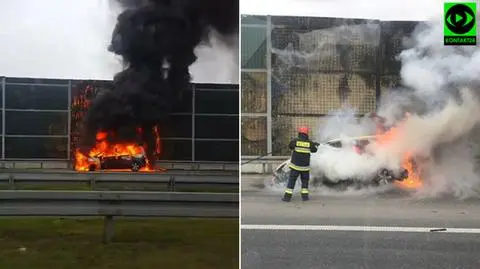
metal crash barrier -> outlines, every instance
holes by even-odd
[[[15,217],[28,216],[49,216],[78,217],[87,216],[91,217],[100,216],[105,217],[103,242],[110,242],[114,233],[114,217],[186,217],[209,218],[239,218],[239,193],[206,193],[172,192],[110,191],[26,191],[6,190],[0,192],[0,216],[11,216]]]
[[[65,185],[84,184],[88,185],[91,190],[95,190],[98,185],[114,185],[142,187],[145,186],[159,186],[163,185],[168,191],[175,191],[177,187],[184,187],[193,188],[196,190],[227,189],[230,191],[238,191],[239,187],[239,175],[236,173],[162,173],[126,173],[122,172],[112,173],[79,173],[57,172],[9,172],[0,174],[0,185],[7,185],[9,189],[15,189],[17,185],[23,184],[26,185]]]

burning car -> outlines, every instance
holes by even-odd
[[[372,186],[378,186],[403,181],[409,177],[409,169],[402,164],[400,167],[393,167],[369,166],[370,172],[367,177],[359,178],[354,175],[355,168],[350,165],[360,166],[364,165],[361,161],[367,162],[371,158],[373,153],[368,151],[367,147],[377,136],[365,136],[363,137],[357,137],[346,139],[337,139],[331,140],[325,143],[320,143],[316,153],[312,153],[311,173],[311,185],[316,186],[321,185],[336,188],[344,188],[353,186],[357,188]],[[287,160],[275,168],[273,174],[272,185],[284,184],[288,181],[290,169],[288,165],[291,160]],[[352,162],[345,161],[340,157],[336,163],[329,163],[326,156],[347,156],[344,154],[350,154]],[[343,173],[336,170],[352,171],[350,173]]]
[[[124,155],[108,156],[104,157],[102,156],[88,157],[87,162],[88,160],[88,171],[104,170],[111,169],[129,169],[133,172],[136,172],[143,168],[147,167],[147,160],[144,154],[131,155]]]
[[[88,153],[82,152],[78,148],[75,154],[75,170],[80,171],[115,170],[119,169],[123,170],[127,169],[134,172],[141,171],[154,171],[154,168],[147,156],[144,144],[132,143],[111,143],[106,139],[108,134],[104,132],[99,132],[96,138],[97,140],[95,146],[88,151]],[[157,148],[155,152],[159,152],[159,148]]]

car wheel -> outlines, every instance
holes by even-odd
[[[90,165],[88,169],[88,171],[90,171],[91,172],[96,170],[95,167],[95,165]]]
[[[403,169],[403,170],[400,175],[400,179],[399,180],[401,181],[407,178],[408,178],[409,174],[408,170],[407,169]]]
[[[138,172],[140,168],[140,164],[136,162],[132,163],[131,171],[132,170],[134,172]]]

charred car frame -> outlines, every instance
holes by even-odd
[[[133,172],[136,172],[147,165],[147,160],[145,154],[139,154],[135,155],[128,155],[106,156],[107,157],[101,156],[89,157],[88,160],[89,164],[88,169],[90,171],[102,170],[111,169],[129,169]]]

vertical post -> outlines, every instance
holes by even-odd
[[[68,82],[68,106],[67,133],[67,144],[68,142],[67,149],[67,158],[70,163],[71,159],[71,123],[72,111],[71,113],[72,105],[71,107],[72,99],[72,89],[71,91],[72,86],[72,82],[70,79]]]
[[[6,136],[5,138],[6,132],[5,128],[6,124],[5,125],[6,117],[5,107],[6,99],[6,79],[4,76],[2,79],[2,159],[5,159],[5,146]]]
[[[195,110],[196,90],[196,86],[197,85],[193,84],[192,91],[192,137],[191,135],[192,142],[191,140],[192,150],[191,152],[192,156],[192,162],[195,162]]]
[[[92,175],[89,177],[89,181],[90,189],[91,191],[95,190],[96,186],[96,182],[95,177],[96,176]]]
[[[170,176],[168,183],[167,182],[168,191],[174,192],[176,188],[175,184],[176,182],[175,183],[175,178],[174,176]]]
[[[375,83],[375,109],[376,111],[379,107],[379,102],[381,95],[381,82],[382,58],[384,49],[383,34],[382,24],[379,20],[379,40],[377,49],[376,54],[376,62],[375,66],[376,66],[375,74],[376,78]]]
[[[267,78],[267,153],[272,153],[272,73],[272,66],[271,60],[272,44],[271,33],[272,29],[271,16],[269,15],[267,16],[266,39],[266,51],[267,55],[266,56]]]
[[[105,216],[104,225],[103,241],[104,243],[108,243],[111,242],[112,239],[114,234],[114,221],[113,216],[112,216],[108,215],[110,216]]]
[[[9,186],[11,190],[14,190],[15,188],[15,184],[14,177],[13,175],[9,175]]]

